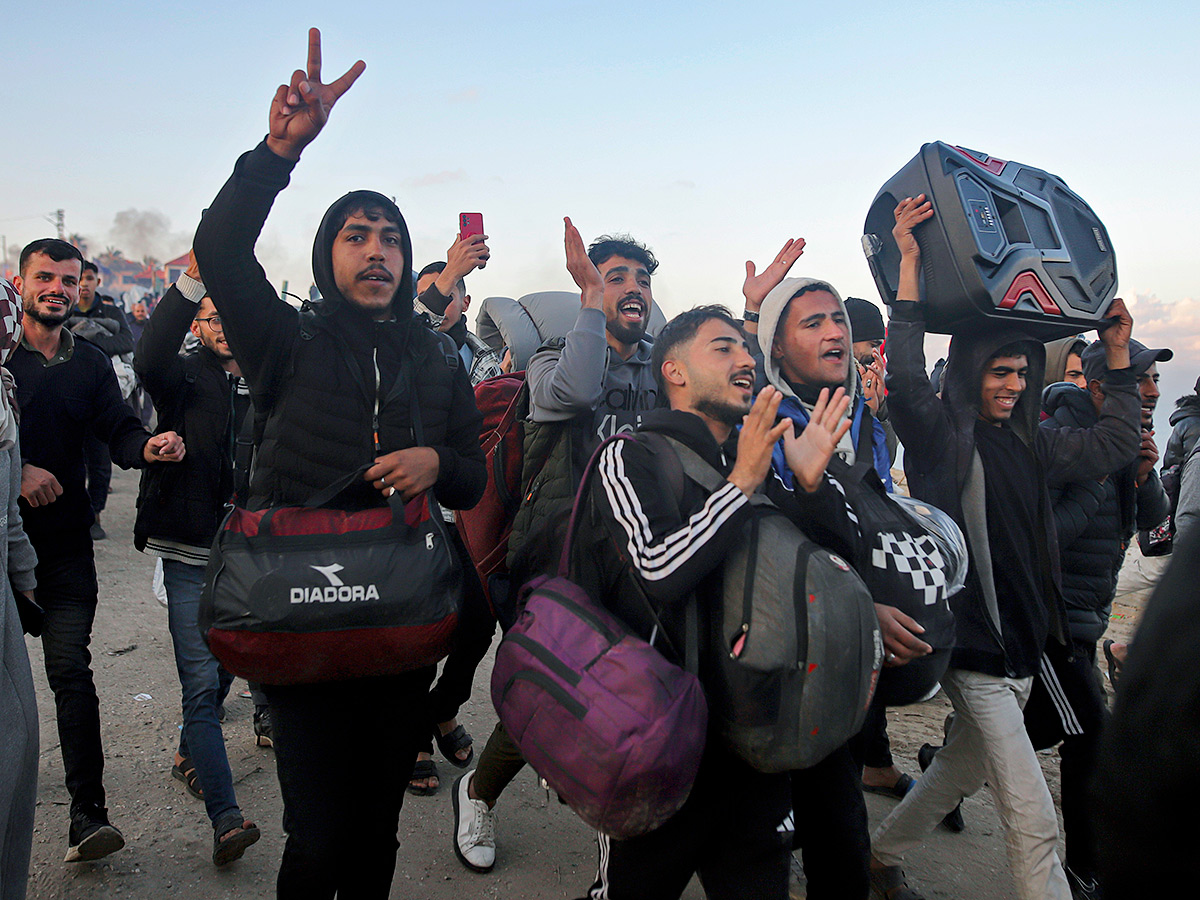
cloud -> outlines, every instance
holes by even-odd
[[[468,180],[467,174],[463,168],[451,171],[443,171],[405,179],[403,183],[405,187],[414,188],[426,187],[458,182],[464,182]]]
[[[1129,304],[1134,323],[1134,337],[1148,346],[1169,347],[1176,353],[1176,358],[1192,363],[1200,362],[1200,300],[1189,298],[1173,301],[1162,301],[1155,295],[1139,295]]]
[[[448,98],[449,102],[455,104],[473,104],[478,102],[480,98],[480,93],[478,88],[471,87],[450,95]]]
[[[696,182],[685,179],[678,179],[680,180],[673,181],[670,186],[674,188],[691,189],[695,189],[697,186]]]

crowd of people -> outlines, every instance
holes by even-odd
[[[848,473],[889,494],[900,446],[908,493],[950,515],[970,556],[964,587],[953,596],[954,635],[935,634],[885,596],[873,596],[881,666],[891,672],[941,659],[940,683],[953,708],[942,745],[922,747],[920,777],[903,774],[889,753],[886,697],[872,702],[862,728],[811,768],[760,771],[711,727],[687,801],[663,825],[627,838],[598,833],[598,870],[588,898],[678,897],[695,874],[710,898],[786,898],[793,851],[801,849],[808,897],[917,900],[938,873],[905,874],[904,859],[939,822],[962,831],[961,801],[988,784],[1001,819],[1009,869],[1022,900],[1110,897],[1093,785],[1111,715],[1097,660],[1127,546],[1190,546],[1200,528],[1200,398],[1180,398],[1161,471],[1153,425],[1159,371],[1173,351],[1141,344],[1122,300],[1113,301],[1096,341],[1082,335],[1048,343],[1002,324],[956,334],[933,380],[927,369],[917,230],[940,213],[921,195],[898,203],[893,234],[901,254],[899,291],[886,324],[877,307],[818,279],[788,277],[806,243],[790,239],[762,272],[748,262],[740,316],[719,305],[698,305],[649,333],[657,259],[649,247],[623,234],[586,242],[566,218],[565,264],[580,293],[574,325],[545,341],[525,366],[524,477],[507,550],[511,584],[485,583],[457,531],[446,531],[463,576],[455,645],[443,663],[334,682],[253,683],[255,739],[274,748],[287,837],[275,887],[280,898],[387,898],[392,885],[403,796],[440,790],[434,743],[453,767],[454,851],[467,869],[487,873],[496,863],[495,805],[526,760],[502,720],[481,749],[458,717],[480,663],[516,614],[520,582],[554,569],[562,522],[592,451],[603,444],[584,504],[590,513],[593,595],[640,637],[683,666],[682,648],[712,629],[727,558],[766,498],[812,541],[864,573],[872,566]],[[255,257],[257,235],[302,155],[365,65],[324,84],[315,29],[306,66],[275,92],[266,139],[241,157],[196,230],[190,267],[155,304],[124,312],[98,293],[98,268],[62,239],[31,241],[0,301],[0,450],[7,454],[0,657],[0,897],[24,898],[38,776],[39,724],[24,632],[41,639],[70,802],[66,862],[103,859],[126,843],[107,810],[99,710],[88,650],[98,597],[93,541],[118,537],[100,526],[113,465],[143,469],[133,544],[161,561],[184,722],[171,771],[204,806],[212,827],[212,863],[230,865],[260,840],[260,828],[239,805],[220,724],[232,676],[206,644],[201,609],[211,548],[230,502],[255,511],[304,506],[344,481],[324,502],[350,514],[435,497],[430,516],[475,508],[489,485],[475,387],[513,371],[511,348],[486,342],[469,330],[467,277],[491,259],[486,235],[464,235],[418,272],[404,215],[385,194],[355,190],[332,203],[317,227],[312,258],[317,296],[298,310],[277,295]],[[1059,817],[1036,751],[1060,747],[1065,860],[1058,857]],[[662,448],[681,447],[719,474],[714,488],[675,476]],[[364,766],[349,735],[365,731],[403,765]],[[1140,652],[1134,645],[1102,644],[1113,680]],[[871,833],[864,790],[900,801]],[[336,588],[340,566],[313,566]]]

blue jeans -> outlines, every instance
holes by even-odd
[[[198,775],[208,816],[214,824],[227,812],[239,811],[218,714],[218,708],[228,691],[232,678],[221,667],[204,642],[198,624],[198,609],[204,582],[205,568],[170,560],[163,560],[164,584],[167,592],[169,624],[182,691],[183,725],[180,747],[181,755],[190,757]]]

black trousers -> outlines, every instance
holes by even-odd
[[[874,768],[889,768],[894,762],[890,749],[890,741],[887,734],[886,706],[873,700],[868,710],[862,730],[850,742],[851,751],[860,768],[864,766]]]
[[[795,846],[801,850],[806,879],[808,900],[865,900],[870,890],[869,862],[870,844],[867,812],[861,786],[861,764],[847,743],[813,767],[791,773],[791,795],[796,827]]]
[[[690,796],[678,813],[653,832],[630,840],[617,840],[599,835],[599,872],[588,896],[594,900],[665,900],[681,896],[693,874],[698,874],[708,900],[780,900],[787,897],[790,853],[793,839],[788,776],[759,773],[717,744],[717,738],[711,738]]]
[[[99,703],[91,669],[90,640],[98,599],[98,590],[91,541],[82,539],[73,542],[70,553],[54,553],[43,547],[37,547],[39,562],[35,571],[37,582],[36,597],[45,612],[42,640],[47,678],[55,700],[57,724],[66,782],[71,799],[71,810],[92,806],[104,807],[105,794],[102,782],[104,762],[100,731]]]
[[[1043,670],[1035,679],[1024,713],[1026,729],[1036,751],[1060,745],[1061,793],[1067,867],[1085,880],[1098,876],[1098,862],[1095,831],[1093,825],[1094,812],[1089,803],[1089,783],[1094,772],[1100,739],[1109,716],[1105,695],[1096,663],[1095,643],[1073,641],[1070,660],[1065,648],[1051,639],[1043,656]]]
[[[425,699],[433,671],[429,667],[409,674],[324,684],[280,687],[261,685],[270,705],[278,774],[284,806],[283,826],[288,835],[277,880],[277,896],[282,900],[387,900],[395,867],[398,819],[424,724]],[[366,764],[366,757],[389,761],[383,766]]]
[[[433,748],[432,732],[437,723],[445,722],[457,717],[460,707],[469,699],[476,669],[490,647],[496,626],[496,620],[489,607],[479,579],[454,526],[449,526],[463,569],[463,608],[455,635],[454,647],[443,664],[441,674],[427,698],[426,720],[428,727],[421,749],[431,753]]]

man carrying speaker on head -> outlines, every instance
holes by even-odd
[[[1056,850],[1058,827],[1053,802],[1021,716],[1048,638],[1066,640],[1066,612],[1059,584],[1058,548],[1047,482],[1098,478],[1134,457],[1138,448],[1138,397],[1128,354],[1132,321],[1120,299],[1109,308],[1110,324],[1101,333],[1107,370],[1098,422],[1091,429],[1037,429],[1040,407],[1038,391],[1045,364],[1044,345],[1024,333],[989,322],[953,336],[939,398],[926,375],[923,347],[925,324],[919,293],[920,251],[912,231],[935,214],[923,195],[905,199],[896,207],[894,235],[901,254],[899,290],[891,311],[888,385],[893,425],[906,449],[905,468],[912,494],[951,514],[966,535],[971,563],[965,588],[951,600],[957,624],[956,646],[942,684],[956,711],[946,742],[910,793],[872,835],[872,885],[886,900],[911,900],[920,896],[905,884],[902,859],[963,798],[989,783],[1004,827],[1009,861],[1021,900],[1067,900],[1072,893]]]

